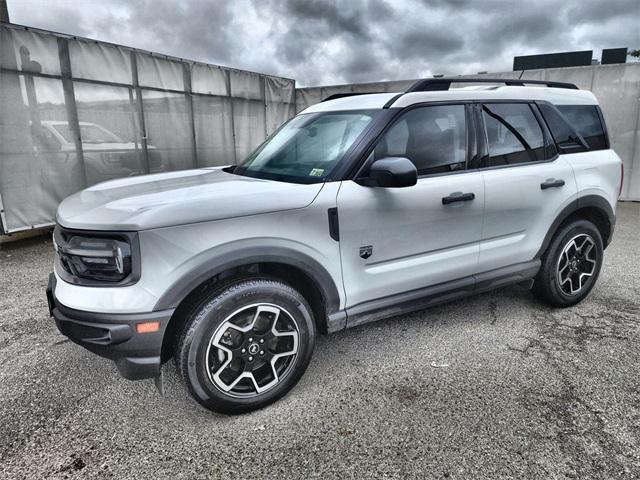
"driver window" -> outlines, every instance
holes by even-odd
[[[437,106],[421,107],[409,111],[383,136],[375,148],[374,153],[375,159],[386,157],[405,157],[412,161],[416,167],[419,175],[449,172],[464,169],[466,164],[466,128],[465,109],[464,105]]]

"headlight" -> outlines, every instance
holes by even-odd
[[[54,242],[63,279],[75,283],[92,285],[98,284],[130,284],[138,278],[132,278],[134,273],[133,244],[137,239],[137,235],[125,233],[121,234],[96,232],[88,233],[77,231],[71,231],[56,227],[54,234]]]

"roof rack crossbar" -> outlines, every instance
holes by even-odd
[[[445,91],[450,89],[452,83],[500,83],[509,86],[525,86],[528,84],[533,84],[544,85],[552,88],[579,89],[575,84],[562,82],[538,80],[494,78],[463,78],[457,77],[455,78],[442,78],[424,79],[416,81],[405,93],[413,92],[436,91]]]

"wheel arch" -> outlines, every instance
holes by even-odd
[[[598,229],[602,237],[604,249],[609,245],[615,225],[615,215],[614,210],[610,203],[603,197],[596,195],[588,195],[575,200],[565,207],[556,218],[549,229],[539,250],[536,255],[536,258],[540,258],[547,249],[557,231],[568,222],[577,219],[584,219],[593,223]]]
[[[283,281],[299,291],[311,306],[315,318],[316,326],[321,333],[325,333],[343,328],[346,318],[339,309],[340,299],[337,286],[328,271],[317,261],[307,255],[287,248],[269,247],[250,247],[227,253],[223,257],[204,262],[179,277],[161,296],[154,307],[154,311],[175,308],[175,312],[170,320],[163,340],[162,355],[164,361],[169,357],[172,349],[172,342],[191,306],[205,295],[218,288],[222,288],[232,282],[245,278],[264,276]]]

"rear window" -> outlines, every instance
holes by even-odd
[[[593,105],[558,105],[557,107],[571,125],[584,139],[591,150],[607,149],[607,140],[597,107]]]

